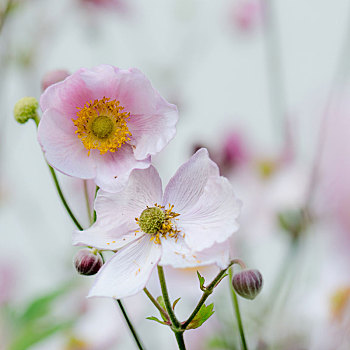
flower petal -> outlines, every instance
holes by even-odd
[[[161,240],[162,248],[162,255],[159,265],[170,265],[175,268],[183,268],[199,266],[212,264],[216,264],[222,269],[227,267],[229,263],[229,248],[227,244],[215,244],[211,247],[200,252],[196,252],[192,250],[186,245],[185,241],[182,237],[178,237],[178,239],[171,238],[163,239]]]
[[[138,115],[132,116],[128,122],[128,126],[131,133],[132,134],[130,143],[135,146],[134,153],[136,159],[143,159],[148,156],[155,154],[163,149],[175,135],[176,131],[175,126],[178,119],[178,114],[176,106],[168,103],[159,96],[159,103],[160,105],[157,109],[156,114],[148,115]]]
[[[92,150],[91,155],[95,161],[97,168],[97,174],[95,180],[96,184],[103,189],[110,192],[119,192],[125,187],[131,172],[135,169],[144,169],[149,167],[151,163],[151,157],[141,160],[136,160],[133,153],[132,148],[130,145],[125,144],[115,152],[108,152],[102,156],[98,150]]]
[[[55,109],[47,109],[44,113],[38,129],[38,139],[47,160],[54,168],[68,175],[85,179],[94,178],[96,174],[96,169],[94,159],[88,156],[88,152],[74,132],[74,126],[73,122],[67,122],[67,118],[59,111]]]
[[[189,160],[181,166],[170,180],[164,192],[163,205],[174,204],[174,211],[181,214],[192,208],[197,202],[203,193],[209,177],[214,176],[219,176],[219,170],[216,164],[210,160],[208,152],[206,149],[202,148],[195,153]]]
[[[150,241],[149,236],[145,235],[144,237],[123,248],[114,255],[102,268],[98,274],[95,282],[89,293],[88,297],[99,297],[97,296],[111,297],[119,299],[136,294],[144,288],[150,277],[152,271],[159,261],[161,254],[161,245],[155,244]]]
[[[91,91],[80,77],[81,72],[85,69],[81,69],[68,77],[63,81],[50,86],[42,93],[40,100],[40,105],[43,112],[52,108],[57,110],[69,119],[75,118],[79,107],[83,107],[85,103],[92,99],[92,93]]]
[[[199,200],[190,208],[178,217],[177,227],[185,234],[185,240],[189,247],[197,251],[202,251],[203,249],[211,247],[215,243],[221,243],[228,239],[239,227],[237,220],[240,213],[241,203],[236,197],[231,184],[225,177],[210,177]]]

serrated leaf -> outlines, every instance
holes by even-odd
[[[200,288],[203,292],[205,289],[204,285],[205,281],[205,278],[202,276],[201,275],[199,272],[200,271],[197,271],[197,275],[199,280],[200,286]]]
[[[167,322],[162,321],[158,319],[158,318],[154,316],[149,316],[151,317],[147,317],[146,319],[155,321],[161,324],[166,325],[167,325]]]
[[[177,299],[173,302],[172,309],[174,310],[176,305],[179,301],[181,298],[181,297]]]
[[[207,306],[204,303],[202,306],[199,311],[193,319],[186,328],[187,329],[194,329],[199,327],[214,314],[213,308],[214,306],[213,302],[212,304],[211,304]]]

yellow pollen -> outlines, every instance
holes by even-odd
[[[123,112],[124,108],[118,101],[104,97],[101,99],[87,102],[82,109],[78,107],[77,118],[72,120],[77,129],[75,132],[82,142],[87,150],[89,150],[89,155],[91,149],[98,149],[102,155],[109,151],[114,152],[130,139],[131,133],[128,128],[127,121],[130,117],[130,113]]]
[[[157,244],[161,244],[160,237],[167,239],[168,236],[177,240],[179,231],[172,221],[174,219],[181,214],[176,213],[172,211],[174,206],[169,204],[168,210],[163,206],[161,206],[156,203],[153,207],[148,207],[141,213],[140,217],[135,219],[138,224],[143,232],[151,235],[150,240]]]

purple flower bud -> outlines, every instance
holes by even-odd
[[[259,294],[263,286],[263,278],[261,274],[258,270],[250,269],[246,269],[234,275],[232,280],[232,284],[234,289],[241,297],[252,300]]]
[[[86,248],[87,249],[82,249],[75,254],[74,263],[75,267],[78,273],[82,275],[93,275],[97,273],[103,265],[103,261],[100,255],[100,254],[93,250],[88,249]]]

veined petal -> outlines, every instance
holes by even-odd
[[[99,249],[108,250],[117,250],[138,239],[145,234],[142,232],[136,232],[137,228],[135,224],[135,230],[128,230],[125,226],[105,226],[101,224],[97,221],[94,225],[87,229],[83,231],[75,231],[73,234],[73,245],[82,246],[91,246]]]
[[[98,191],[97,197],[95,203],[95,209],[97,214],[97,218],[101,225],[108,226],[125,226],[129,230],[133,230],[136,224],[135,218],[140,216],[143,210],[148,206],[154,206],[155,203],[160,203],[162,196],[162,187],[161,180],[157,171],[152,165],[148,168],[143,170],[137,169],[132,171],[127,185],[124,190],[118,193],[112,193],[101,190]]]
[[[88,297],[96,297],[101,296],[105,297],[122,298],[133,295],[141,291],[145,286],[148,281],[152,271],[159,261],[161,254],[161,246],[150,241],[149,236],[145,236],[118,251],[102,268],[98,274],[95,282],[89,293]]]
[[[182,237],[179,236],[177,240],[173,238],[161,239],[162,249],[162,256],[159,265],[169,265],[175,268],[183,268],[207,265],[214,264],[218,265],[222,269],[227,267],[229,263],[229,248],[227,244],[215,244],[211,247],[200,252],[196,252],[189,248]]]
[[[133,154],[132,147],[129,145],[125,144],[115,152],[109,152],[101,156],[98,150],[92,150],[90,155],[94,158],[97,168],[97,173],[95,181],[98,186],[109,192],[119,192],[125,187],[131,172],[135,169],[144,169],[149,167],[151,163],[151,157],[141,160],[136,160]]]
[[[181,166],[170,180],[164,192],[163,205],[174,204],[174,211],[181,214],[192,208],[199,200],[203,193],[208,180],[212,176],[219,176],[219,170],[216,164],[210,160],[207,150],[203,148],[198,151],[185,163]]]
[[[135,145],[134,154],[136,159],[143,159],[150,155],[154,155],[163,149],[175,135],[176,131],[175,125],[176,125],[178,118],[178,114],[176,106],[168,103],[158,95],[158,97],[160,106],[159,106],[154,114],[142,115],[133,115],[128,122],[129,129],[132,135],[129,143]]]
[[[62,114],[66,116],[67,120],[71,121],[72,118],[75,118],[78,110],[77,107],[83,107],[86,102],[92,99],[92,93],[91,91],[80,77],[81,69],[68,77],[63,81],[50,86],[42,93],[40,100],[40,105],[43,112],[49,109],[56,109]]]
[[[50,108],[44,112],[42,119],[40,122],[38,130],[38,140],[42,148],[48,163],[58,170],[68,175],[85,179],[94,178],[96,174],[96,168],[94,160],[88,156],[88,152],[84,147],[81,142],[76,136],[74,132],[74,125],[71,120],[67,121],[67,117],[63,115],[60,111]]]
[[[215,243],[221,243],[228,239],[239,227],[237,220],[240,213],[241,203],[235,196],[232,186],[226,178],[213,176],[208,179],[201,197],[194,205],[178,217],[177,227],[185,234],[185,240],[189,247],[197,251],[201,251],[212,246]]]

